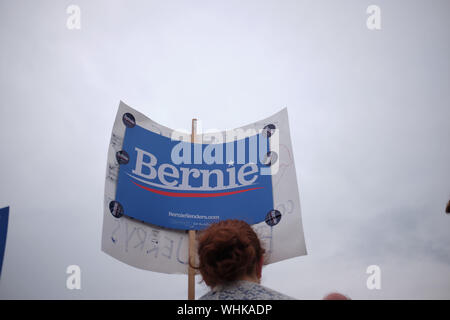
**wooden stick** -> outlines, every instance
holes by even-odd
[[[189,265],[188,282],[188,300],[195,300],[195,270],[190,266]],[[195,230],[189,230],[189,259],[193,265],[195,262],[195,251],[194,253],[195,245],[195,238],[196,234]]]
[[[195,270],[189,264],[188,277],[188,300],[195,300]],[[189,251],[188,258],[190,262],[195,266],[195,246],[196,230],[189,230]],[[197,119],[192,119],[192,128],[191,141],[193,144],[196,140],[197,130]]]

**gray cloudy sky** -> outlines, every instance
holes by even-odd
[[[108,143],[120,99],[167,127],[189,129],[191,117],[201,118],[204,128],[231,129],[269,116],[288,106],[308,255],[264,267],[262,284],[300,299],[320,299],[328,292],[337,290],[356,299],[450,299],[450,217],[443,212],[450,195],[450,25],[448,1],[292,1],[110,1],[46,1],[0,0],[0,148],[0,207],[10,205],[9,233],[0,285],[0,298],[78,299],[105,298],[185,299],[187,295],[187,276],[168,275],[139,270],[111,258],[100,250],[104,180]],[[73,264],[81,266],[82,290],[66,290],[66,266]],[[381,267],[381,290],[366,289],[366,268],[373,263]],[[375,4],[381,8],[381,30],[370,31],[366,26],[368,5]],[[73,3],[81,8],[81,30],[68,30],[66,8]],[[197,297],[208,290],[203,284],[197,284]]]

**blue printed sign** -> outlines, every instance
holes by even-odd
[[[136,124],[133,118],[127,117],[125,134],[121,151],[116,151],[116,159],[120,166],[115,199],[109,203],[109,209],[116,218],[125,215],[144,222],[164,227],[183,230],[202,229],[214,222],[229,219],[238,219],[254,224],[264,221],[268,214],[274,209],[272,183],[272,175],[265,173],[268,164],[258,160],[268,152],[268,138],[261,133],[238,140],[217,144],[192,143],[174,140],[143,128]]]
[[[6,243],[7,230],[8,226],[9,211],[9,207],[4,208],[0,209],[0,275],[1,273],[4,254]]]

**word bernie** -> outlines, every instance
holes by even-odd
[[[162,182],[163,186],[177,187],[184,190],[192,188],[189,184],[190,176],[196,179],[200,178],[202,183],[201,188],[206,189],[210,188],[210,177],[213,173],[216,176],[217,184],[216,188],[234,188],[243,185],[249,185],[254,183],[258,177],[258,166],[254,163],[248,163],[240,167],[237,173],[234,166],[227,168],[225,174],[227,177],[228,185],[224,185],[224,172],[218,169],[212,170],[201,170],[194,168],[180,167],[179,169],[173,165],[166,163],[161,164],[156,168],[158,161],[155,155],[136,147],[135,150],[137,153],[135,168],[132,173],[143,178],[150,180],[157,178]]]

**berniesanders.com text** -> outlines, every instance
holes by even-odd
[[[219,220],[219,216],[215,215],[210,215],[206,216],[206,215],[193,214],[185,213],[181,213],[173,212],[169,211],[168,214],[171,217],[186,218],[191,219],[195,219],[214,220]]]

